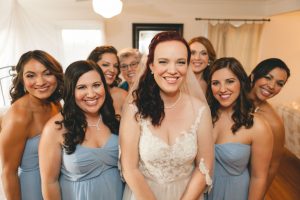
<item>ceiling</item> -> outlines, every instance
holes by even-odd
[[[123,4],[122,16],[131,16],[138,18],[146,16],[153,17],[167,17],[171,18],[179,15],[183,17],[186,16],[201,17],[205,16],[210,17],[222,17],[226,16],[233,17],[267,17],[276,14],[289,11],[300,10],[300,0],[122,0]],[[18,0],[22,6],[46,18],[61,19],[67,20],[76,18],[85,19],[96,19],[100,17],[94,13],[92,9],[92,0]]]
[[[157,5],[166,4],[170,4],[168,5],[177,4],[185,5],[194,4],[225,4],[229,3],[250,4],[270,4],[278,2],[284,2],[288,3],[287,0],[120,0],[123,2],[124,6],[136,4],[159,4]],[[57,5],[66,6],[83,5],[90,5],[92,0],[39,0],[17,0],[21,3],[24,4],[33,4],[38,6],[41,5]],[[296,1],[298,0],[293,0]]]

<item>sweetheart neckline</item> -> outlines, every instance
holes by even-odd
[[[173,148],[177,143],[178,145],[179,138],[180,138],[187,135],[191,134],[195,135],[196,133],[197,135],[195,126],[196,127],[198,128],[204,107],[200,107],[198,111],[198,114],[194,122],[188,129],[188,131],[184,130],[177,136],[175,138],[175,142],[171,144],[168,143],[164,140],[158,136],[154,134],[153,134],[148,125],[150,124],[150,121],[146,119],[143,119],[142,122],[143,125],[142,126],[147,128],[151,136],[152,136],[158,140],[162,143],[169,148]]]
[[[221,146],[233,144],[234,145],[239,145],[248,146],[252,146],[250,144],[246,144],[238,142],[225,142],[227,143],[222,143],[214,144],[217,146]]]
[[[108,144],[113,137],[114,134],[112,132],[111,134],[105,143],[105,144],[99,147],[94,147],[84,146],[80,144],[78,144],[78,146],[86,149],[91,149],[95,150],[104,149]]]
[[[186,131],[182,131],[176,138],[175,136],[175,142],[171,144],[169,144],[161,138],[158,136],[152,133],[148,126],[147,127],[149,134],[149,135],[154,136],[152,137],[159,141],[163,144],[169,148],[175,147],[174,146],[179,143],[177,142],[181,140],[178,139],[184,136],[188,136],[186,135],[193,134],[193,135],[196,133]],[[147,131],[146,132],[147,134]]]

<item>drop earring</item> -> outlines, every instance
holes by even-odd
[[[254,75],[252,73],[250,76],[250,84],[252,88],[254,85],[253,81],[254,83]]]

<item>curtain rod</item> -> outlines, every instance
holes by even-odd
[[[272,20],[270,19],[263,19],[265,18],[261,19],[238,19],[226,18],[220,19],[222,18],[195,18],[196,21],[204,20],[213,21],[264,21],[262,22],[266,21],[269,22]]]

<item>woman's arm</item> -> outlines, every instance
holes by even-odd
[[[59,177],[61,165],[62,148],[61,148],[63,128],[59,129],[55,122],[58,118],[56,117],[61,114],[59,114],[49,120],[45,126],[43,130],[42,136],[40,141],[39,150],[39,160],[41,177],[42,191],[43,196],[44,200],[60,200],[61,196],[59,182]]]
[[[139,200],[154,200],[155,196],[146,182],[143,175],[139,169],[139,149],[138,144],[139,146],[140,129],[139,125],[135,119],[134,115],[135,115],[134,109],[132,105],[127,105],[123,112],[121,121],[120,130],[120,135],[121,157],[121,162],[122,172],[126,182],[134,194],[135,198]]]
[[[213,168],[214,156],[214,146],[212,134],[212,123],[210,115],[210,110],[206,106],[202,112],[201,117],[199,123],[200,123],[197,129],[197,135],[198,151],[195,163],[196,163],[196,166],[188,185],[181,199],[182,200],[194,200],[198,199],[204,191],[207,185],[211,184],[211,180]]]
[[[27,112],[23,110],[18,110],[12,107],[4,117],[3,115],[2,129],[0,135],[0,154],[2,166],[2,180],[4,192],[7,200],[17,200],[21,199],[21,192],[19,179],[18,174],[18,168],[20,165],[28,134],[27,132],[30,121],[28,118]]]
[[[116,114],[120,114],[121,116],[122,112],[123,106],[125,102],[126,98],[128,94],[128,92],[122,89],[117,87],[113,87],[110,91],[112,99],[113,99],[113,105],[115,109],[116,113]]]
[[[266,189],[268,172],[270,164],[272,154],[273,142],[273,138],[272,134],[271,129],[267,123],[261,118],[255,117],[252,135],[251,156],[251,170],[250,175],[251,173],[250,181],[248,199],[251,200],[263,200]]]
[[[281,120],[278,117],[278,119],[268,123],[270,124],[272,130],[273,136],[273,148],[272,155],[269,172],[268,174],[267,185],[267,190],[271,185],[273,180],[277,173],[280,163],[282,156],[284,152],[285,134],[284,126]]]

